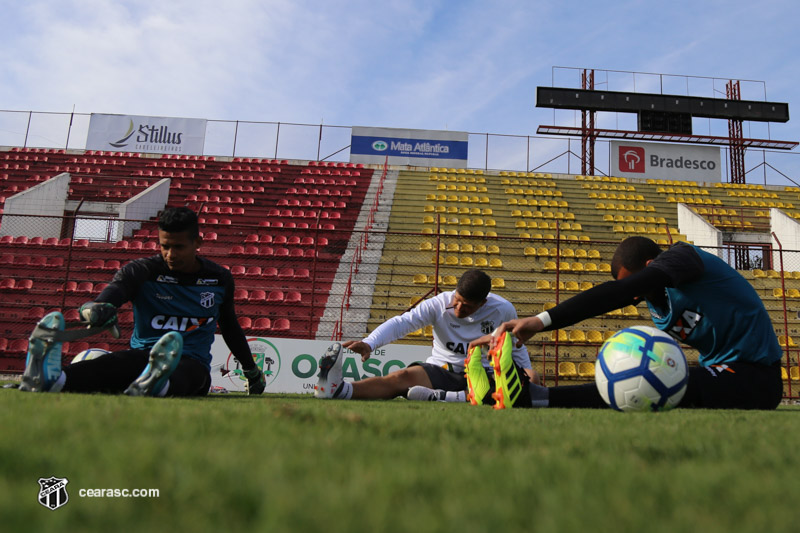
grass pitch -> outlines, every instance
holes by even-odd
[[[370,402],[319,401],[307,396],[266,395],[258,398],[226,395],[194,400],[133,398],[112,396],[31,394],[1,390],[2,422],[0,437],[0,509],[4,531],[125,531],[414,532],[439,531],[634,532],[796,532],[800,526],[800,513],[795,502],[800,486],[800,410],[788,406],[773,412],[676,411],[656,414],[632,414],[587,410],[521,410],[497,412],[488,407],[404,401]],[[67,477],[69,502],[54,512],[37,503],[39,477]],[[80,498],[79,489],[159,489],[159,498]]]

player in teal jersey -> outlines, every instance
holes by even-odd
[[[134,260],[122,267],[95,301],[81,305],[81,316],[90,326],[107,328],[116,326],[118,307],[129,301],[133,303],[134,327],[129,350],[114,352],[61,369],[61,342],[54,342],[65,325],[60,313],[52,313],[44,318],[32,335],[21,390],[44,391],[125,393],[130,395],[191,396],[207,394],[210,386],[210,351],[217,325],[226,343],[243,368],[251,394],[260,394],[266,388],[264,375],[254,362],[248,343],[236,317],[233,300],[234,282],[228,269],[197,255],[202,242],[196,214],[187,207],[165,209],[159,218],[160,255]]]
[[[762,409],[774,409],[780,402],[783,392],[780,366],[781,350],[768,313],[754,288],[734,269],[717,256],[685,243],[679,243],[664,251],[653,241],[644,237],[629,237],[619,245],[612,260],[612,275],[615,279],[585,291],[536,316],[509,321],[500,326],[500,331],[512,331],[520,345],[539,332],[563,328],[589,318],[645,300],[655,326],[671,335],[679,341],[697,349],[699,353],[699,366],[690,368],[688,387],[679,407]],[[548,388],[530,384],[533,406],[568,407],[606,407],[594,384],[552,387]],[[492,337],[484,336],[472,342],[469,347],[492,344]]]

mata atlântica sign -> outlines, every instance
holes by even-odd
[[[388,164],[396,165],[466,168],[468,156],[468,133],[448,131],[383,128],[352,127],[350,161],[354,163],[373,164],[383,164],[388,156]]]

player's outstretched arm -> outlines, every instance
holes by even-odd
[[[368,361],[373,350],[370,345],[362,341],[347,341],[342,344],[343,347],[348,349],[361,355],[362,362]]]
[[[485,346],[494,347],[494,342],[503,331],[511,331],[517,340],[516,347],[520,347],[535,334],[543,330],[544,326],[540,318],[534,316],[526,318],[516,319],[502,323],[491,335],[486,335],[472,341],[469,345],[470,352],[476,346]]]

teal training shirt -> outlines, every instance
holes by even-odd
[[[700,354],[699,361],[702,366],[740,361],[772,365],[781,359],[781,350],[769,316],[760,298],[752,286],[734,269],[717,256],[685,243],[679,243],[655,258],[648,268],[656,268],[667,274],[673,282],[666,289],[666,309],[648,300],[651,317],[656,327],[670,334],[679,341],[697,349]]]

